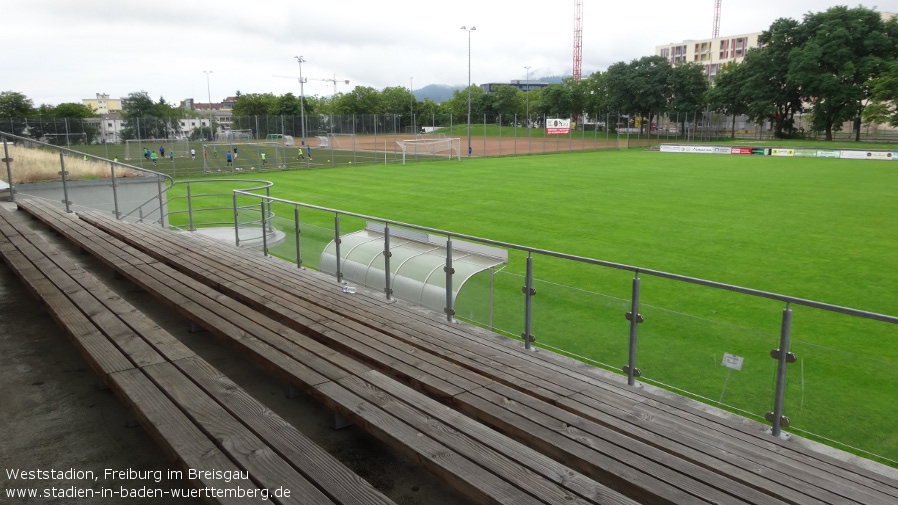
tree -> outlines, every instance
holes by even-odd
[[[666,58],[659,56],[646,56],[628,63],[619,62],[610,66],[605,77],[610,105],[619,111],[629,114],[634,112],[649,119],[646,124],[650,124],[653,113],[667,110],[672,95],[673,69],[670,63]]]
[[[824,131],[826,140],[833,140],[833,130],[838,130],[845,121],[855,119],[855,128],[858,135],[860,131],[860,119],[864,104],[872,95],[868,83],[883,73],[888,63],[895,55],[897,41],[890,38],[879,13],[863,7],[850,8],[843,6],[837,6],[823,12],[806,15],[802,24],[795,29],[795,36],[799,43],[789,56],[788,82],[801,88],[803,93],[813,104],[813,125],[815,130]]]
[[[355,114],[372,114],[383,109],[380,93],[375,88],[364,86],[356,86],[350,93],[341,95],[338,102],[335,107],[335,113],[348,115]]]
[[[672,110],[696,114],[701,112],[706,106],[706,95],[709,89],[709,85],[704,66],[698,63],[687,63],[673,67],[670,76],[670,93],[668,106]]]
[[[572,93],[570,87],[560,84],[550,84],[542,89],[542,93],[541,102],[537,109],[540,114],[550,116],[569,116],[573,109]],[[531,110],[533,110],[533,103],[531,103]]]
[[[898,60],[893,60],[886,71],[879,77],[871,81],[871,96],[874,101],[873,105],[869,106],[864,112],[864,119],[871,122],[887,123],[893,126],[898,126]]]
[[[134,139],[138,138],[147,139],[157,138],[161,139],[168,138],[177,131],[176,127],[177,121],[172,125],[171,120],[170,108],[160,96],[159,104],[154,102],[146,91],[130,93],[127,98],[123,107],[123,115],[127,122],[127,126],[119,133],[123,139]]]
[[[289,92],[275,99],[272,105],[272,109],[268,112],[273,115],[288,116],[297,116],[301,115],[301,99]],[[308,98],[303,97],[302,105],[306,105],[305,103]]]
[[[509,125],[513,123],[516,115],[520,113],[523,106],[523,93],[516,88],[510,85],[499,85],[493,93],[493,113],[502,118],[504,124]]]
[[[22,93],[11,91],[0,92],[0,118],[23,119],[34,113],[34,106],[32,100]]]
[[[596,114],[600,117],[610,112],[610,105],[607,87],[606,73],[600,72],[595,72],[584,79],[584,110],[592,114]]]
[[[732,136],[735,137],[735,121],[737,115],[749,114],[749,105],[746,98],[745,80],[747,80],[746,73],[747,67],[735,62],[730,62],[724,66],[715,79],[713,86],[708,89],[705,96],[708,105],[712,110],[732,115],[733,119]]]
[[[749,50],[742,64],[744,73],[742,77],[743,87],[743,94],[747,104],[749,117],[758,122],[772,121],[775,138],[788,138],[794,134],[794,114],[803,110],[801,87],[788,79],[790,63],[789,54],[800,45],[795,35],[799,22],[786,18],[780,18],[775,21],[767,31],[763,32],[759,38],[762,48]]]
[[[89,118],[97,116],[92,109],[84,104],[76,103],[62,103],[52,108],[52,116],[62,118]]]
[[[277,99],[272,93],[251,93],[238,96],[233,108],[233,113],[235,117],[240,117],[245,118],[255,116],[265,116],[277,108]]]

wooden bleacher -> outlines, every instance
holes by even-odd
[[[550,481],[552,472],[574,472],[581,485],[567,488],[587,500],[596,498],[584,490],[597,482],[642,503],[891,503],[898,501],[898,483],[894,479],[790,442],[768,436],[754,426],[720,417],[670,397],[628,387],[585,365],[544,353],[531,353],[504,339],[440,321],[422,311],[364,296],[342,294],[332,280],[250,251],[240,250],[193,235],[177,234],[151,226],[122,223],[97,213],[84,213],[81,220],[60,220],[57,210],[30,200],[19,205],[104,261],[121,274],[173,304],[231,344],[247,350],[276,373],[302,386],[311,394],[417,460],[473,497],[495,499],[498,495],[476,491],[453,470],[420,460],[427,451],[411,448],[401,436],[408,425],[418,433],[438,422],[443,429],[428,432],[449,449],[474,459],[483,450],[498,452],[532,470],[548,463],[554,470],[541,474]],[[315,384],[289,371],[313,355],[349,373]],[[248,336],[269,342],[277,340],[270,331],[302,347],[293,364],[274,359],[277,354],[265,354]],[[229,318],[208,322],[203,314],[223,314],[227,309],[203,306],[206,298],[240,312],[265,329]],[[376,405],[393,417],[372,420],[366,406]],[[556,488],[540,489],[547,504],[560,497]],[[539,450],[539,465],[527,464],[534,452],[520,451],[521,447]],[[460,430],[469,437],[445,437],[442,430]],[[473,441],[485,443],[477,450],[462,452]],[[511,469],[499,478],[513,480],[516,470]],[[493,466],[494,460],[479,459],[477,465]],[[604,499],[623,499],[611,491]],[[512,437],[522,443],[509,449]]]
[[[270,495],[272,503],[371,504],[390,504],[394,503],[252,397],[88,273],[4,209],[0,208],[0,255],[61,328],[99,378],[109,386],[151,436],[186,474],[191,469],[203,472],[193,482],[200,498],[209,503],[254,503]],[[241,477],[223,480],[205,471],[229,472]],[[287,489],[291,495],[274,497],[278,487]]]
[[[157,296],[185,316],[264,366],[275,374],[327,405],[369,433],[389,444],[478,503],[636,503],[603,485],[455,411],[345,355],[335,351],[136,251],[110,235],[102,233],[82,220],[74,219],[47,205],[19,201],[20,205],[90,253],[95,255],[122,275]]]

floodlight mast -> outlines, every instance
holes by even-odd
[[[301,90],[300,100],[301,116],[301,145],[304,145],[306,134],[305,124],[304,117],[304,83],[305,81],[302,76],[302,63],[307,61],[301,56],[294,56],[299,65],[299,79]]]
[[[212,118],[213,115],[212,110],[211,94],[210,87],[210,81],[209,76],[214,72],[210,70],[208,71],[202,71],[206,74],[207,80],[207,91],[208,105],[208,109],[210,116],[209,123],[210,135],[209,139],[210,143],[213,139]]]
[[[467,128],[468,148],[468,152],[467,156],[470,157],[472,152],[471,141],[471,32],[476,30],[476,27],[467,28],[466,26],[462,26],[461,29],[467,31],[468,35],[468,95]]]
[[[530,127],[529,104],[529,94],[530,90],[529,77],[529,73],[532,66],[524,66],[527,72],[526,81],[526,93],[525,91],[526,99],[526,117],[528,132],[528,138],[530,135]]]

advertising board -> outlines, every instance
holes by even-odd
[[[570,133],[571,123],[570,119],[552,118],[546,120],[546,135],[565,135]]]

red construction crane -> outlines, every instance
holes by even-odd
[[[575,19],[574,36],[573,59],[573,78],[578,81],[582,79],[582,0],[576,0],[576,6]]]
[[[719,37],[720,22],[721,12],[721,4],[722,0],[715,0],[714,15],[713,27],[712,34],[712,39],[715,39]]]

